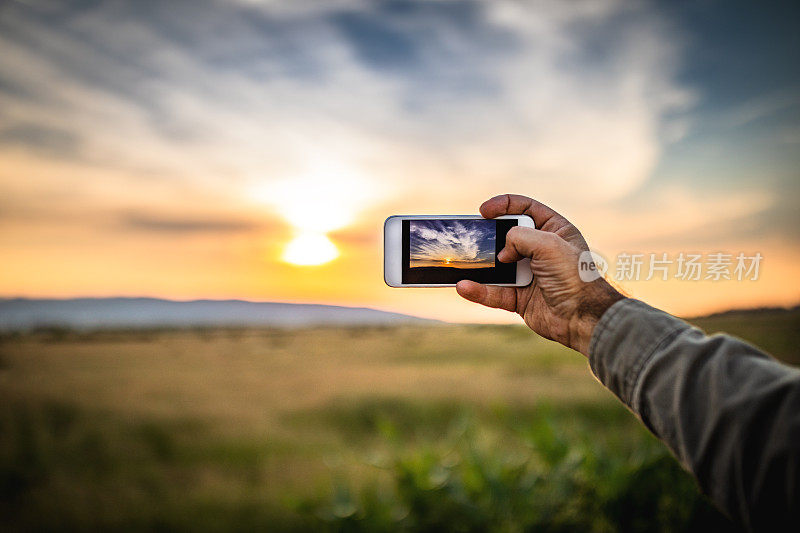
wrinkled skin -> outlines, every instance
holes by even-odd
[[[530,285],[523,287],[498,287],[465,280],[456,285],[457,293],[466,299],[486,306],[518,313],[532,330],[542,336],[577,350],[586,355],[594,326],[607,308],[623,297],[602,278],[591,282],[581,281],[578,271],[579,254],[590,249],[578,229],[562,216],[545,205],[525,196],[508,194],[495,197],[481,204],[480,213],[484,218],[493,218],[503,215],[528,215],[534,220],[536,228],[513,227],[507,234],[505,247],[498,255],[498,261],[514,262],[526,257],[530,257],[533,280]]]

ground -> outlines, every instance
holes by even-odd
[[[254,529],[409,530],[451,529],[512,531],[525,529],[666,530],[722,521],[664,448],[591,375],[585,358],[516,326],[424,326],[281,329],[199,329],[189,330],[78,332],[56,329],[3,336],[0,344],[0,526],[6,530],[118,528],[217,531]],[[778,356],[791,361],[799,339],[798,312],[764,312],[760,315],[729,315],[696,321],[712,330],[726,330],[768,346]]]

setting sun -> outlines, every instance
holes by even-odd
[[[282,258],[285,262],[300,266],[312,266],[324,264],[335,259],[339,256],[339,252],[337,248],[329,238],[323,234],[309,233],[302,233],[289,242],[284,251]]]
[[[259,181],[246,188],[246,196],[260,205],[267,206],[289,224],[295,230],[295,237],[286,244],[281,259],[287,263],[300,266],[322,265],[339,257],[340,252],[328,235],[332,231],[339,230],[353,224],[364,205],[368,205],[380,195],[378,187],[364,176],[355,165],[347,164],[336,158],[318,155],[306,162],[304,171],[294,176],[265,182]]]

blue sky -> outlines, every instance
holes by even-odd
[[[415,262],[432,262],[477,263],[487,266],[494,266],[496,249],[496,225],[495,221],[475,220],[410,220],[409,225],[409,233],[410,259],[412,268]]]
[[[515,1],[231,0],[121,1],[6,0],[0,5],[0,253],[8,258],[0,290],[3,295],[75,295],[122,294],[179,297],[233,297],[373,305],[412,312],[439,308],[466,314],[452,296],[389,292],[362,284],[363,279],[380,281],[382,219],[396,213],[474,214],[482,200],[502,192],[525,193],[551,205],[579,225],[592,246],[611,258],[621,251],[763,252],[765,259],[764,280],[749,286],[634,284],[629,292],[679,313],[751,305],[788,304],[800,300],[800,289],[786,289],[786,279],[800,275],[800,80],[799,9],[796,2]],[[328,261],[311,272],[287,263],[288,256],[311,266],[315,258],[302,257],[303,243],[319,243]]]

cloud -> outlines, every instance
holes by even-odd
[[[769,231],[762,225],[765,219],[779,218],[788,219],[788,215],[778,216],[783,211],[781,198],[768,191],[753,187],[746,190],[706,191],[678,183],[661,186],[642,194],[634,201],[627,200],[625,204],[612,207],[600,207],[580,215],[592,221],[591,231],[587,228],[584,234],[591,245],[601,245],[609,251],[633,250],[655,252],[679,248],[692,250],[737,245],[756,237],[753,227],[759,223],[758,232],[763,236],[768,234],[772,237],[797,233],[792,226],[773,226]],[[595,234],[603,237],[598,240],[593,239]]]
[[[495,246],[495,221],[472,221],[412,220],[409,224],[410,240],[410,257],[412,261],[429,261],[440,262],[446,259],[456,262],[467,263],[481,263],[488,262],[494,264]]]
[[[792,63],[782,52],[793,35],[786,16],[761,10],[774,24],[751,25],[751,39],[738,39],[720,29],[745,20],[753,9],[727,11],[720,19],[712,8],[684,9],[649,1],[389,0],[193,0],[85,1],[33,0],[1,3],[0,22],[0,216],[10,290],[115,290],[141,278],[141,289],[196,295],[208,291],[213,277],[219,294],[370,302],[419,298],[404,292],[381,295],[366,279],[380,279],[380,222],[392,213],[474,213],[483,199],[504,192],[520,192],[545,201],[577,223],[592,244],[612,253],[630,247],[715,246],[726,236],[754,240],[763,231],[793,250],[797,243],[796,170],[797,111]],[[287,239],[307,222],[311,211],[316,231],[329,231],[343,253],[330,267],[336,283],[324,277],[281,278],[290,268],[277,262]],[[146,280],[133,264],[162,254],[177,258],[170,276],[152,270]],[[427,314],[433,303],[460,306],[430,295],[416,303]],[[211,256],[226,258],[217,270],[199,269]],[[116,285],[97,285],[106,272],[117,272]],[[73,259],[83,266],[66,277],[63,267]],[[36,265],[58,265],[49,281]]]
[[[81,144],[79,136],[73,131],[64,129],[47,127],[43,125],[19,122],[11,126],[4,128],[0,127],[0,145],[19,147],[24,147],[63,157],[73,157],[77,154]]]
[[[773,117],[777,114],[782,113],[788,113],[800,106],[797,91],[783,91],[766,94],[749,100],[729,110],[722,120],[724,129],[734,129],[742,127],[766,118]]]
[[[617,198],[646,181],[661,152],[660,131],[668,126],[670,114],[686,108],[690,94],[675,81],[679,50],[674,37],[649,5],[624,6],[614,1],[521,3],[500,0],[489,2],[298,2],[169,2],[101,2],[80,8],[57,2],[7,5],[0,23],[1,106],[11,110],[4,119],[13,127],[30,123],[43,130],[66,131],[80,139],[89,164],[115,170],[149,168],[161,175],[213,190],[240,187],[244,197],[254,184],[292,178],[304,173],[308,155],[370,175],[375,182],[427,187],[437,197],[521,185],[547,198],[571,197],[576,203]],[[389,200],[390,187],[372,195],[372,203]],[[144,198],[148,184],[136,184]]]
[[[148,231],[170,233],[227,233],[251,231],[261,226],[255,222],[238,218],[202,217],[190,217],[170,216],[142,213],[126,213],[119,218],[122,226],[130,229]]]

